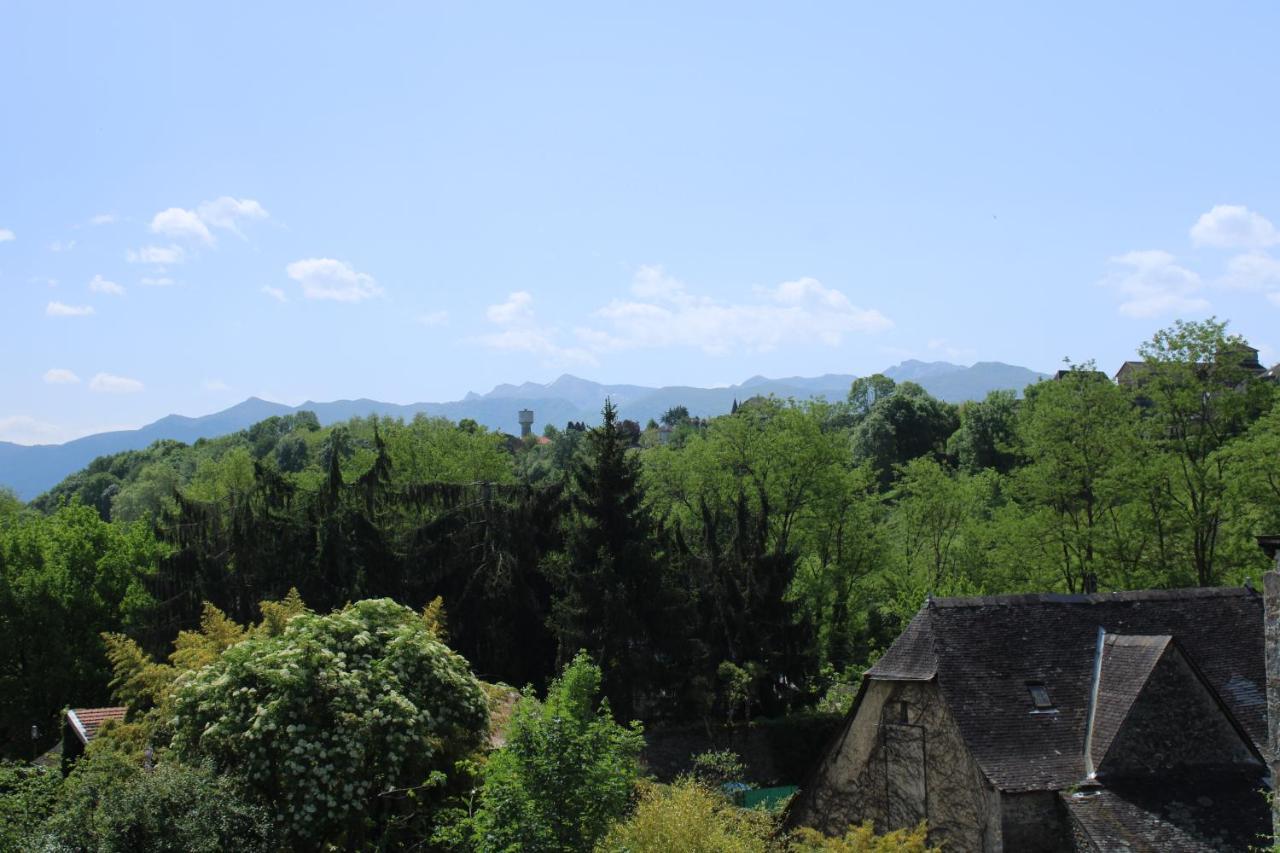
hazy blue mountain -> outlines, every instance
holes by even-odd
[[[884,375],[896,382],[907,381],[919,382],[923,379],[927,379],[967,370],[964,366],[942,361],[934,362],[925,362],[914,359],[909,359],[884,371]]]
[[[931,394],[939,399],[954,403],[983,399],[990,391],[1010,389],[1020,392],[1028,385],[1047,378],[1047,374],[1040,373],[1027,368],[996,362],[980,362],[971,366],[920,375],[914,380]],[[897,381],[904,381],[893,376],[887,371],[885,373]],[[930,367],[946,363],[933,363]]]
[[[468,393],[464,399],[451,402],[398,404],[365,399],[302,403],[297,408],[252,397],[228,409],[201,417],[168,416],[139,429],[96,434],[58,445],[23,446],[0,441],[0,484],[13,489],[23,500],[30,500],[99,456],[144,447],[162,438],[189,442],[239,431],[267,417],[303,410],[313,411],[323,425],[372,414],[410,419],[419,413],[459,420],[469,417],[490,429],[518,433],[517,411],[527,407],[535,412],[534,430],[540,433],[546,423],[561,427],[570,420],[598,423],[603,400],[609,396],[618,406],[621,417],[644,423],[659,419],[668,409],[683,404],[693,416],[712,417],[730,412],[733,402],[760,396],[803,399],[821,396],[833,401],[844,399],[855,376],[840,374],[772,379],[757,375],[737,385],[718,388],[675,386],[657,388],[635,385],[606,385],[566,374],[547,384],[499,385],[486,394]],[[883,373],[896,381],[915,380],[938,398],[953,402],[983,398],[992,389],[1021,389],[1046,376],[1022,367],[987,361],[967,367],[941,362],[929,363],[911,360],[887,369]]]
[[[168,416],[136,430],[115,431],[90,435],[61,444],[26,446],[0,442],[0,484],[12,489],[24,500],[29,500],[59,482],[66,476],[84,467],[99,456],[144,448],[161,439],[172,439],[190,443],[199,438],[223,435],[241,430],[268,417],[293,411],[292,407],[259,399],[255,397],[222,411],[202,417]]]

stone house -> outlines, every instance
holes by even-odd
[[[849,716],[789,811],[789,822],[833,832],[870,818],[881,831],[928,821],[931,840],[950,851],[1248,850],[1270,830],[1270,813],[1261,790],[1269,783],[1265,765],[1266,717],[1262,597],[1249,589],[1199,589],[1071,595],[1024,595],[929,600],[883,657],[866,674]]]

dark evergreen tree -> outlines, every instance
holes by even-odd
[[[653,680],[656,661],[653,630],[661,603],[659,570],[652,549],[652,522],[643,505],[638,460],[628,452],[632,436],[624,430],[611,401],[605,401],[602,424],[587,434],[585,452],[572,474],[571,510],[566,520],[564,551],[547,562],[556,592],[550,623],[557,639],[559,664],[567,664],[581,648],[586,650],[605,672],[605,693],[621,719],[631,718],[645,689]]]

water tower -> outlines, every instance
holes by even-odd
[[[521,431],[521,437],[527,437],[531,435],[533,420],[534,422],[534,412],[529,409],[521,409],[518,414],[518,419]]]

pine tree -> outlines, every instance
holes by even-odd
[[[605,402],[602,425],[588,432],[586,453],[572,474],[573,491],[563,553],[550,561],[548,569],[557,589],[550,622],[557,639],[560,664],[567,664],[579,649],[585,649],[604,671],[605,692],[620,719],[628,719],[636,707],[637,694],[653,670],[653,632],[661,585],[651,549],[651,520],[642,503],[638,461],[628,450],[629,438],[622,429],[611,400]]]

